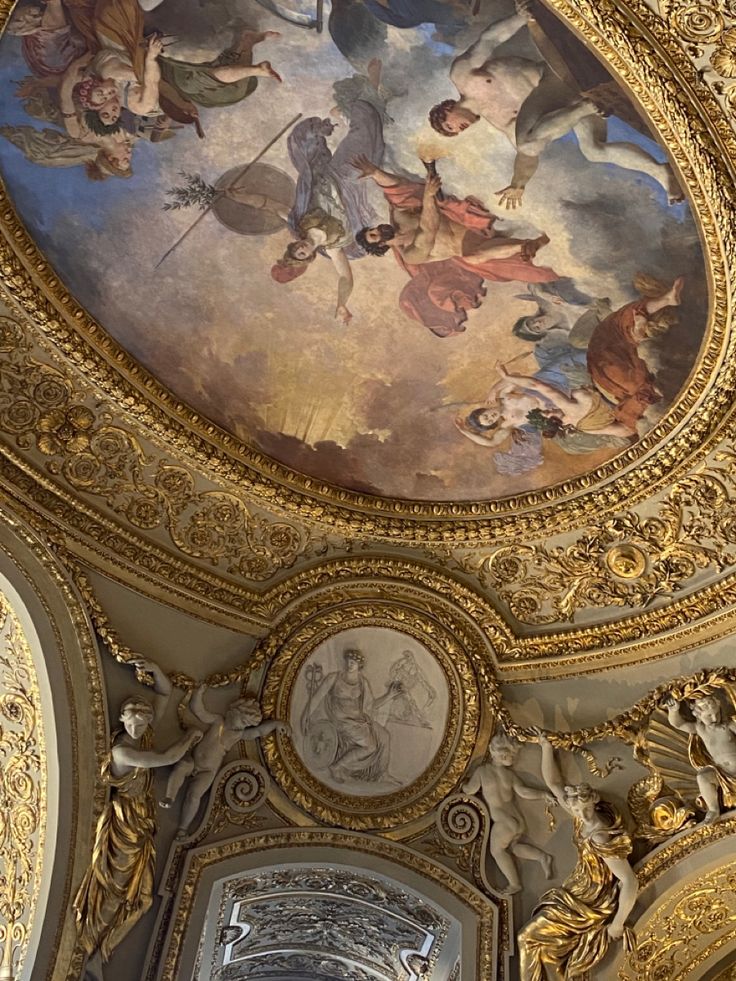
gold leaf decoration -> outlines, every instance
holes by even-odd
[[[97,403],[90,405],[87,393],[76,387],[58,370],[34,358],[17,321],[0,317],[0,346],[4,355],[0,376],[0,425],[24,450],[34,446],[46,459],[46,469],[74,490],[98,497],[116,514],[141,531],[165,530],[180,553],[222,567],[228,573],[258,582],[269,578],[280,569],[290,567],[307,546],[307,534],[291,522],[270,520],[252,510],[237,495],[217,490],[198,490],[193,472],[146,454],[136,434],[116,422],[116,412]]]
[[[40,887],[46,816],[46,754],[39,692],[30,650],[20,622],[6,597],[0,592],[0,959],[19,970],[24,960],[29,933]]]
[[[722,572],[736,562],[736,452],[730,447],[715,454],[713,464],[676,482],[653,516],[649,517],[630,511],[587,528],[574,543],[566,546],[543,544],[499,546],[483,559],[478,572],[485,585],[497,593],[517,621],[536,625],[573,621],[580,610],[591,608],[622,607],[646,607],[659,597],[672,596],[689,585],[701,571]]]
[[[697,882],[690,881],[665,902],[661,903],[641,931],[637,931],[637,943],[635,949],[627,954],[618,973],[618,981],[681,981],[692,976],[696,969],[725,944],[732,942],[736,933],[736,863],[730,863],[700,875]]]

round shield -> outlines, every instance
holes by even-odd
[[[250,166],[245,164],[234,167],[219,178],[215,185],[217,192],[210,208],[218,220],[230,230],[242,235],[269,235],[284,228],[284,220],[273,211],[265,208],[254,208],[238,199],[248,194],[264,195],[278,202],[289,210],[294,202],[295,182],[288,174],[268,164],[257,162]]]
[[[304,739],[303,748],[304,762],[309,769],[316,770],[326,768],[334,761],[337,750],[338,739],[335,727],[327,719],[309,723],[309,727]]]

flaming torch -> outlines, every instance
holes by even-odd
[[[433,160],[423,160],[424,165],[429,178],[439,177],[436,165],[436,160],[432,159]],[[437,194],[437,200],[444,200],[444,195],[441,189]]]

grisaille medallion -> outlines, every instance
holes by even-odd
[[[432,655],[419,643],[394,630],[370,627],[343,631],[319,645],[306,660],[297,677],[290,705],[290,719],[295,746],[305,766],[322,782],[333,789],[355,796],[373,796],[397,791],[409,785],[428,767],[441,744],[447,720],[449,701],[447,679]]]

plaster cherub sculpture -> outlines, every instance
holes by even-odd
[[[721,702],[715,694],[704,693],[686,701],[694,718],[689,720],[682,712],[683,703],[671,698],[664,703],[670,725],[681,731],[689,734],[688,754],[690,762],[696,773],[697,785],[706,807],[705,824],[713,823],[721,814],[721,796],[723,800],[723,810],[736,806],[736,716],[725,719]]]
[[[544,800],[547,805],[557,805],[557,800],[553,793],[527,786],[513,770],[520,750],[520,745],[512,740],[501,730],[492,737],[489,747],[488,759],[476,769],[462,787],[464,793],[475,794],[479,791],[488,808],[492,822],[489,847],[490,853],[508,882],[506,895],[518,893],[522,887],[514,856],[539,862],[543,868],[547,879],[552,877],[553,857],[524,838],[528,828],[516,802],[516,797],[532,800]]]
[[[177,763],[168,779],[165,797],[160,802],[160,807],[170,808],[186,779],[190,780],[185,796],[179,823],[178,837],[185,837],[196,815],[203,797],[209,790],[228,752],[241,740],[259,739],[275,731],[290,733],[290,725],[276,719],[264,720],[258,700],[249,696],[236,698],[228,705],[224,715],[211,712],[204,704],[204,696],[207,686],[201,685],[193,692],[188,708],[195,719],[206,727],[201,742]]]

